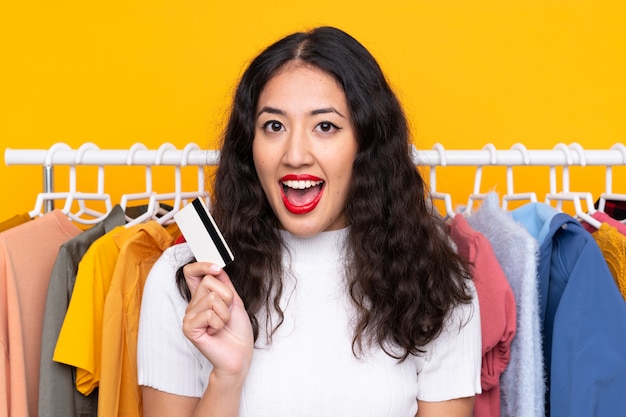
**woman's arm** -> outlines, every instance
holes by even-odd
[[[237,417],[239,413],[240,396],[245,379],[239,379],[235,378],[223,381],[211,374],[209,385],[201,398],[182,396],[168,393],[144,386],[142,387],[143,405],[143,417],[191,417],[198,416],[209,417],[216,416],[225,417],[229,416]]]
[[[418,401],[418,409],[416,417],[468,417],[472,416],[474,404],[474,397],[466,397],[446,401],[434,402]]]
[[[195,409],[200,399],[199,398],[182,396],[168,393],[149,387],[142,386],[143,408],[143,417],[161,417],[184,416],[192,416]]]
[[[240,399],[252,356],[254,342],[250,321],[242,301],[225,272],[214,265],[204,262],[196,262],[185,266],[183,271],[192,296],[184,315],[182,329],[185,336],[212,363],[212,369],[206,389],[201,398],[184,396],[168,393],[146,386],[142,386],[143,404],[143,416],[148,417],[182,417],[205,416],[235,417],[239,415]]]

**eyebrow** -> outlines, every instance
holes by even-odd
[[[310,113],[311,116],[322,114],[330,113],[334,113],[344,118],[346,117],[339,111],[332,107],[327,107],[329,108],[324,108],[312,110]],[[256,115],[257,119],[262,113],[267,113],[281,115],[286,115],[285,111],[275,108],[267,106],[262,107]]]

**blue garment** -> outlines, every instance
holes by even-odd
[[[545,203],[530,203],[512,212],[514,219],[524,225],[540,244],[540,256],[538,268],[540,315],[544,340],[544,357],[548,379],[549,395],[548,409],[551,417],[626,416],[626,305],[611,274],[601,251],[593,238],[576,219],[567,214],[559,212]]]

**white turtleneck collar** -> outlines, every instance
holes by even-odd
[[[345,228],[337,230],[322,232],[311,237],[298,237],[282,229],[280,233],[288,252],[291,256],[290,261],[300,263],[312,263],[337,261],[345,258],[345,247],[348,234],[350,228]]]

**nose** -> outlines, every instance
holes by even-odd
[[[310,165],[313,161],[313,157],[310,138],[303,129],[296,129],[290,133],[286,139],[282,162],[286,165],[293,167],[297,167]]]

